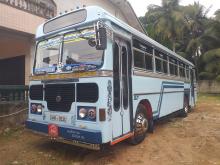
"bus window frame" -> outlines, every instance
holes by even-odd
[[[155,69],[156,73],[168,75],[169,74],[168,67],[168,55],[167,55],[164,53],[163,53],[157,49],[155,49]],[[157,71],[157,65],[156,60],[160,60],[161,70],[162,71]],[[166,67],[165,68],[166,68],[166,72],[165,73],[164,67],[164,61],[166,63]]]
[[[169,75],[172,76],[178,77],[179,76],[178,65],[178,60],[176,58],[172,57],[169,56]],[[173,65],[175,69],[175,73],[173,74],[171,74],[171,69],[170,65]],[[171,60],[177,61],[176,62],[176,63],[172,61]],[[175,74],[176,73],[178,74]]]
[[[187,66],[182,61],[179,60],[178,62],[178,67],[179,67],[179,77],[184,79],[186,78],[185,67]],[[184,75],[181,75],[183,73]],[[181,66],[182,64],[183,66]],[[182,71],[180,69],[182,69]],[[183,71],[183,72],[182,71]],[[182,73],[181,73],[182,72]]]
[[[146,43],[139,40],[140,39],[134,38],[132,40],[132,50],[133,54],[132,52],[133,58],[133,68],[138,68],[136,69],[143,70],[149,72],[154,72],[154,50],[152,46],[148,46],[150,45]],[[144,63],[144,67],[143,68],[141,67],[135,66],[135,57],[134,53],[135,51],[143,53],[144,58],[143,59]],[[146,59],[146,55],[147,56],[151,57],[151,68],[153,69],[147,69]],[[138,43],[142,45],[142,46],[146,48],[147,51],[143,51],[145,50],[139,48],[134,45]],[[151,54],[149,50],[152,49]]]

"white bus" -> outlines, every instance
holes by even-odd
[[[64,14],[56,17],[41,25],[37,30],[36,39],[37,44],[32,76],[30,82],[29,114],[26,123],[27,128],[39,133],[46,135],[57,141],[97,150],[104,145],[114,145],[128,138],[133,144],[137,144],[144,140],[147,132],[153,132],[153,125],[154,121],[160,118],[179,111],[182,116],[186,116],[190,108],[195,107],[196,97],[196,87],[194,65],[190,62],[113,16],[100,7],[95,6],[91,6]]]

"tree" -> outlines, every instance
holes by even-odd
[[[197,69],[197,76],[203,79],[220,79],[220,25],[220,10],[215,11],[215,18],[208,18],[207,15],[210,9],[206,10],[199,2],[194,2],[194,4],[186,6],[179,6],[179,0],[162,0],[162,6],[152,5],[149,6],[145,16],[140,18],[141,22],[144,24],[149,36],[157,41],[162,44],[172,49],[182,56],[194,63]]]
[[[203,5],[202,7],[199,2],[194,2],[194,4],[193,5],[189,5],[187,6],[182,8],[185,20],[184,22],[186,27],[186,29],[185,29],[188,34],[187,37],[186,49],[186,53],[190,55],[192,57],[188,57],[188,59],[191,59],[194,63],[197,69],[197,76],[198,74],[198,65],[199,59],[202,53],[202,47],[201,38],[205,30],[205,24],[207,20],[207,14],[209,10],[205,10]]]
[[[204,54],[202,55],[201,62],[204,65],[200,66],[201,70],[201,72],[199,75],[199,78],[202,79],[213,79],[220,80],[220,22],[216,21],[216,19],[212,20],[210,20],[208,26],[205,31],[202,37],[201,38],[201,43],[203,44]]]
[[[148,11],[145,16],[148,21],[148,18],[151,22],[151,24],[147,25],[147,30],[149,31],[150,29],[150,35],[156,37],[156,40],[164,41],[168,41],[166,46],[170,47],[171,42],[173,51],[176,51],[176,43],[182,36],[183,26],[182,26],[184,18],[179,8],[179,0],[162,0],[162,6],[152,5],[148,6]]]
[[[218,9],[215,13],[215,20],[220,22],[220,9]]]

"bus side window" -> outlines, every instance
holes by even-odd
[[[186,79],[189,80],[189,67],[190,66],[186,65]]]
[[[185,64],[181,62],[179,62],[179,75],[181,78],[185,78]]]
[[[145,69],[145,60],[144,53],[140,51],[133,49],[134,53],[134,66],[140,68]]]
[[[114,97],[113,95],[114,110],[117,111],[119,110],[120,106],[120,67],[119,63],[120,65],[119,56],[119,47],[117,43],[114,43],[113,52],[114,53],[113,56],[114,56],[113,59],[113,93]]]
[[[151,54],[146,53],[145,58],[146,69],[149,70],[151,70],[152,72],[153,68],[153,58]]]
[[[168,72],[167,67],[168,69],[168,66],[167,55],[164,54],[156,50],[155,51],[155,56],[156,70],[158,72],[167,74]]]
[[[175,59],[170,57],[169,60],[170,76],[171,75],[173,75],[177,76],[178,74],[178,69],[177,60],[175,60]]]

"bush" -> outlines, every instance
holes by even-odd
[[[216,78],[216,81],[220,82],[220,76],[219,74]]]
[[[199,79],[202,80],[211,80],[215,79],[215,75],[213,73],[207,72],[201,72],[199,75]]]

